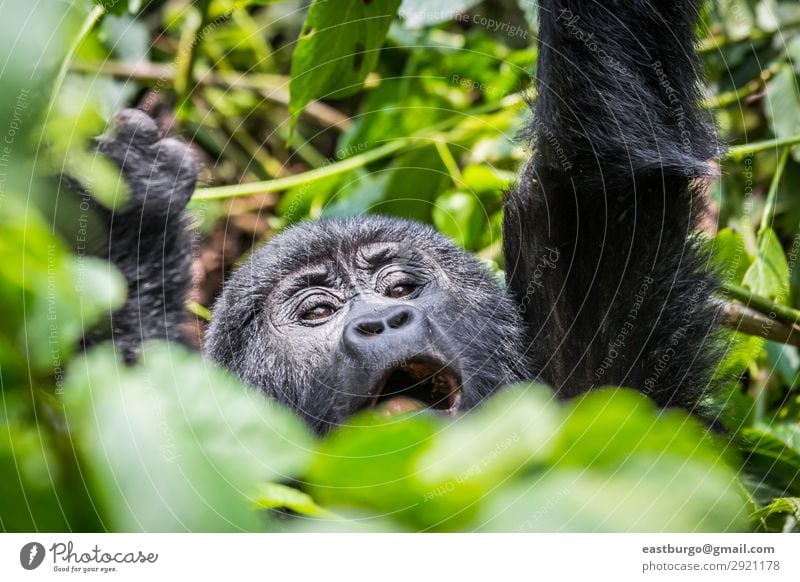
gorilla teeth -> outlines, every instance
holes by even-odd
[[[371,408],[399,399],[416,401],[420,404],[419,408],[427,408],[441,411],[456,412],[461,400],[461,391],[460,380],[456,374],[441,362],[429,360],[408,362],[403,365],[392,368],[386,372],[373,391],[370,403]],[[397,409],[411,409],[407,406],[402,407]]]

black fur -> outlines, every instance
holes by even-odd
[[[398,360],[425,358],[457,373],[464,396],[457,409],[467,410],[495,390],[511,382],[541,377],[566,398],[604,384],[631,386],[649,394],[660,406],[677,406],[701,414],[717,355],[714,318],[706,300],[714,288],[692,234],[703,206],[699,188],[712,171],[707,161],[719,152],[710,121],[697,107],[697,65],[693,49],[698,0],[613,0],[602,2],[542,0],[537,92],[532,131],[534,154],[506,201],[504,235],[508,289],[502,289],[478,262],[425,225],[375,216],[303,224],[281,234],[256,251],[229,281],[216,305],[205,348],[209,356],[251,384],[299,411],[321,432],[371,403],[371,393]],[[135,197],[131,209],[113,216],[109,256],[130,280],[131,297],[114,319],[115,340],[131,355],[142,338],[177,338],[188,280],[188,246],[181,213],[193,186],[196,168],[175,142],[155,142],[155,127],[140,113],[125,113],[114,137],[103,140],[100,150],[119,163]],[[409,330],[387,330],[380,342],[354,347],[344,340],[358,318],[385,318],[400,307]],[[382,279],[386,270],[411,280],[407,297],[389,297]],[[303,295],[317,289],[313,305],[305,306]],[[321,317],[308,319],[309,310],[320,308]]]
[[[506,197],[504,239],[509,291],[522,303],[526,297],[531,307],[525,311],[535,363],[543,378],[568,397],[600,385],[620,385],[641,389],[662,406],[676,406],[697,412],[704,402],[718,354],[713,311],[706,300],[716,286],[692,236],[703,202],[700,187],[712,171],[708,162],[719,150],[709,119],[697,106],[698,88],[694,30],[699,0],[621,0],[598,2],[542,0],[541,5],[540,53],[533,129],[535,154],[523,171],[517,188]],[[556,249],[560,259],[554,268],[540,269],[538,278],[532,272],[548,249]]]
[[[110,315],[108,324],[93,330],[83,341],[88,345],[111,338],[127,360],[134,361],[143,340],[160,338],[184,343],[186,318],[185,301],[190,282],[191,240],[187,231],[188,220],[183,212],[194,190],[199,166],[186,145],[175,139],[159,140],[156,124],[149,116],[139,110],[125,110],[118,117],[110,132],[98,139],[97,151],[118,165],[128,188],[129,201],[112,211],[93,201],[87,230],[92,234],[102,231],[102,236],[94,236],[90,251],[114,263],[128,281],[128,294],[124,307]],[[81,186],[70,179],[69,187],[89,202]]]

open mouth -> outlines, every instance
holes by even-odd
[[[387,371],[372,392],[370,408],[396,405],[397,412],[408,412],[425,408],[454,414],[458,409],[461,399],[461,380],[454,371],[441,362],[427,359],[410,361],[394,367]]]

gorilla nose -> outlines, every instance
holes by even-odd
[[[401,306],[398,306],[384,310],[376,316],[368,316],[355,319],[351,324],[354,333],[360,336],[365,337],[377,336],[385,332],[390,332],[394,330],[399,330],[411,324],[413,319],[413,314],[410,309]]]
[[[352,350],[361,353],[375,349],[386,349],[424,340],[422,317],[411,308],[404,306],[391,306],[372,313],[354,317],[346,324],[343,336],[344,344]]]

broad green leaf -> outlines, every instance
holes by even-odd
[[[450,181],[446,168],[432,146],[427,146],[397,156],[390,167],[368,174],[364,173],[347,183],[343,182],[328,206],[324,210],[322,216],[351,216],[366,212],[396,216],[430,223],[435,199]]]
[[[785,385],[794,386],[797,382],[800,369],[800,355],[798,355],[798,348],[794,346],[768,341],[765,346],[768,359],[768,368],[771,374],[777,373],[778,377]]]
[[[623,465],[630,456],[646,454],[657,456],[667,454],[682,458],[688,462],[694,460],[711,466],[723,462],[722,450],[700,422],[683,412],[675,410],[659,411],[651,400],[642,394],[632,390],[606,388],[592,391],[571,403],[570,410],[563,425],[553,459],[557,466],[603,467],[610,469]]]
[[[789,64],[783,64],[778,72],[767,84],[765,104],[765,110],[770,127],[774,135],[779,138],[788,138],[800,134],[800,96],[798,92],[798,82],[797,75]],[[794,160],[800,162],[800,148],[794,147],[792,153]]]
[[[386,186],[382,202],[374,207],[373,212],[430,223],[435,199],[451,181],[444,164],[432,145],[407,152],[397,157],[392,165],[390,178]]]
[[[483,0],[438,0],[434,3],[427,0],[403,0],[399,10],[400,18],[408,28],[419,28],[452,20],[474,6],[478,4]]]
[[[500,197],[505,190],[510,186],[509,180],[499,174],[493,169],[485,165],[472,164],[465,167],[463,171],[463,184],[468,190],[477,194],[491,194]]]
[[[778,495],[789,495],[796,496],[800,495],[800,429],[797,424],[791,423],[771,425],[761,425],[743,430],[740,446],[745,456],[746,471],[750,474],[779,488]]]
[[[595,469],[564,469],[535,475],[506,489],[500,489],[485,502],[477,522],[482,530],[496,532],[700,532],[743,531],[746,514],[745,507],[732,473],[669,455],[643,455],[637,454],[612,472],[602,472]]]
[[[5,201],[4,210],[0,215],[0,252],[9,259],[0,261],[0,293],[7,296],[6,308],[10,311],[0,332],[11,343],[16,344],[20,354],[25,354],[25,361],[35,370],[49,370],[57,375],[63,374],[62,368],[68,356],[73,353],[81,337],[103,315],[120,306],[124,300],[126,287],[121,275],[107,263],[90,257],[78,257],[68,253],[61,241],[57,240],[35,208],[25,209],[15,199]]]
[[[0,397],[0,470],[3,476],[0,482],[0,530],[7,532],[40,531],[66,531],[69,527],[69,518],[60,500],[63,495],[68,505],[70,494],[65,491],[58,492],[61,488],[62,469],[55,454],[48,434],[33,423],[33,418],[26,420],[24,415],[25,407],[18,391],[1,391]]]
[[[391,178],[391,169],[383,171],[369,174],[363,173],[353,177],[350,181],[341,183],[341,189],[330,199],[330,203],[322,210],[322,218],[355,216],[368,212],[376,205],[385,200],[385,193]]]
[[[369,73],[375,68],[386,34],[400,4],[400,0],[313,0],[292,58],[290,90],[290,112],[294,124],[306,105],[313,100],[345,97],[358,91]]]
[[[140,0],[93,0],[95,4],[103,8],[107,12],[113,14],[123,14],[129,11],[132,13],[139,9],[141,2]]]
[[[470,192],[448,192],[437,198],[436,203],[432,211],[433,222],[437,229],[451,239],[458,245],[467,250],[475,250],[487,220],[486,212],[477,196]]]
[[[522,385],[507,388],[476,411],[452,422],[438,435],[433,446],[418,460],[417,473],[422,481],[434,488],[455,484],[471,483],[477,485],[479,490],[485,492],[511,478],[518,472],[537,465],[541,465],[549,460],[559,431],[563,413],[554,393],[548,387],[540,385]]]
[[[759,232],[757,242],[758,248],[756,257],[743,278],[742,285],[748,288],[754,293],[765,297],[778,303],[783,303],[788,295],[789,287],[789,270],[782,246],[775,232],[770,228],[765,228]]]
[[[306,481],[314,498],[321,504],[342,514],[342,510],[365,511],[374,516],[389,515],[398,522],[413,529],[456,530],[466,525],[475,508],[476,489],[468,486],[458,487],[447,485],[440,488],[420,481],[417,474],[417,458],[427,450],[436,439],[442,420],[424,413],[389,419],[376,414],[367,414],[355,419],[351,425],[338,429],[319,448]]]
[[[746,250],[742,234],[729,228],[725,228],[720,230],[714,238],[709,242],[710,252],[714,266],[723,281],[737,284],[741,283],[752,261]]]
[[[313,442],[301,422],[260,393],[243,386],[231,376],[178,346],[155,342],[144,345],[140,366],[128,367],[116,358],[110,348],[100,348],[74,364],[65,391],[67,418],[73,438],[81,453],[100,504],[114,531],[255,531],[267,526],[251,507],[260,483],[294,478],[305,467]]]

